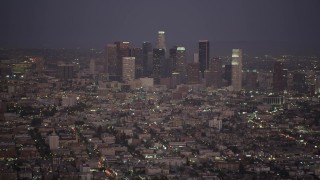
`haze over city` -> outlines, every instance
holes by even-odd
[[[142,41],[150,41],[155,43],[154,33],[161,29],[167,32],[167,46],[180,45],[186,46],[188,50],[196,51],[196,42],[200,39],[209,39],[212,43],[212,52],[217,55],[228,55],[230,48],[241,48],[246,49],[246,53],[256,54],[260,55],[273,53],[284,54],[300,54],[311,53],[315,54],[319,52],[320,42],[318,17],[320,17],[318,9],[320,2],[316,0],[311,0],[304,2],[297,0],[289,0],[279,1],[275,0],[265,1],[244,0],[238,1],[226,0],[204,0],[198,1],[192,0],[180,1],[176,0],[172,1],[166,0],[161,1],[147,0],[130,1],[126,0],[94,1],[75,0],[67,1],[28,1],[6,0],[1,2],[0,11],[0,20],[1,24],[0,35],[0,48],[91,48],[102,49],[106,43],[117,41],[129,41],[135,45],[140,45]]]

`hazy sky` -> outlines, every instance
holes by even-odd
[[[102,49],[106,44],[116,41],[129,41],[136,46],[140,46],[142,41],[148,41],[155,42],[158,29],[166,31],[167,46],[170,47],[176,44],[185,46],[192,51],[196,50],[198,39],[209,39],[214,53],[230,52],[230,48],[240,47],[252,53],[277,51],[292,52],[296,51],[307,52],[320,52],[320,0],[85,0],[0,0],[0,47],[9,48],[93,48]]]

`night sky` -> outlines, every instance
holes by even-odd
[[[188,51],[196,51],[198,40],[206,39],[211,40],[212,54],[219,55],[230,53],[232,48],[243,48],[245,52],[254,54],[269,53],[307,53],[320,54],[320,0],[267,0],[263,1],[255,0],[98,0],[56,0],[52,1],[42,0],[0,0],[0,47],[5,48],[95,48],[102,49],[106,44],[116,41],[129,41],[136,46],[141,46],[142,41],[150,41],[155,43],[158,29],[166,31],[167,47],[178,45],[186,46]]]

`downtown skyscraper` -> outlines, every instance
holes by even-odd
[[[160,48],[161,49],[156,48],[158,49],[153,49],[153,73],[154,83],[156,84],[160,84],[161,74],[161,65],[162,63],[165,59],[165,50]]]
[[[138,47],[134,47],[136,48],[131,48],[131,57],[134,57],[135,59],[135,77],[136,79],[139,78],[143,77],[143,52],[142,48]]]
[[[131,43],[127,42],[115,42],[117,49],[117,77],[116,81],[121,81],[122,79],[122,63],[123,57],[130,57],[131,55],[129,45]]]
[[[152,44],[150,42],[146,41],[144,41],[142,45],[143,62],[143,76],[149,76],[151,75],[153,70],[152,71],[153,67],[153,60],[152,53],[153,55],[152,49],[153,51],[152,46]]]
[[[105,49],[105,57],[106,61],[105,62],[105,71],[108,75],[108,79],[111,81],[121,81],[122,77],[122,58],[125,57],[130,57],[131,55],[130,56],[129,42],[116,42],[113,44],[108,44]]]
[[[105,73],[109,74],[108,75],[108,80],[113,81],[117,79],[118,79],[120,74],[117,71],[118,67],[117,56],[117,46],[114,44],[107,44],[106,48],[105,49]]]
[[[176,56],[176,72],[180,74],[180,82],[185,83],[186,83],[187,78],[186,75],[187,75],[186,70],[186,51],[185,47],[177,47]]]
[[[123,57],[122,64],[122,80],[127,83],[134,80],[135,78],[135,65],[136,65],[135,61],[135,57]]]
[[[207,71],[209,67],[210,51],[210,45],[208,40],[200,40],[199,43],[199,54],[198,52],[199,58],[199,70],[201,71],[201,75],[203,79],[204,77],[204,73],[206,69]]]
[[[240,91],[242,88],[242,50],[240,49],[233,49],[232,52],[232,75],[231,84],[233,88],[233,91]]]
[[[166,52],[166,47],[165,36],[165,32],[163,31],[158,31],[157,46],[155,46],[159,49],[164,49]]]

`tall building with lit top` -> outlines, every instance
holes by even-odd
[[[233,88],[233,91],[240,91],[242,88],[242,50],[240,49],[233,49],[232,52],[232,75],[231,84]]]
[[[182,83],[186,83],[186,78],[187,80],[186,75],[187,75],[186,70],[186,51],[185,47],[177,47],[176,56],[176,73],[177,71],[180,75],[180,79]]]
[[[157,47],[159,49],[164,49],[166,51],[165,36],[165,32],[163,31],[158,31]]]
[[[133,81],[135,78],[135,57],[123,57],[122,68],[122,80],[127,83],[128,82]]]
[[[204,72],[206,69],[207,71],[209,67],[210,53],[210,45],[208,40],[200,40],[199,43],[199,50],[198,55],[199,65],[199,69],[201,72],[202,78],[204,78]]]
[[[160,83],[161,73],[161,65],[162,63],[165,59],[165,50],[163,49],[153,49],[153,72],[154,84],[158,84]]]

